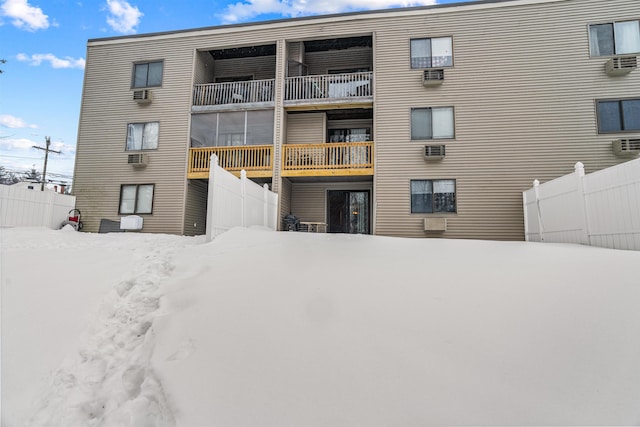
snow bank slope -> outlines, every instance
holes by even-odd
[[[174,406],[178,426],[230,426],[517,425],[633,424],[640,421],[640,309],[639,253],[566,245],[498,242],[404,239],[364,236],[264,232],[237,229],[209,244],[190,248],[176,259],[177,269],[164,297],[164,315],[153,324],[158,336],[153,362]]]
[[[158,284],[171,271],[170,253],[194,240],[173,236],[157,236],[137,234],[121,234],[99,235],[42,229],[17,228],[1,230],[2,294],[2,425],[63,426],[108,425],[155,426],[172,425],[172,417],[163,400],[161,387],[148,367],[148,362],[153,340],[148,335],[153,313],[158,307]]]

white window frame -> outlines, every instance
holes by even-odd
[[[153,214],[153,204],[155,192],[155,184],[121,184],[118,213],[121,215],[128,215],[135,214],[139,215],[144,214]],[[150,187],[151,189],[151,197],[148,206],[141,206],[141,197],[145,195],[144,190]],[[134,196],[126,199],[123,198],[124,194],[127,189],[134,189]],[[129,202],[133,201],[133,209],[122,209],[126,206],[127,202]]]
[[[453,67],[454,63],[453,44],[453,36],[445,36],[443,37],[436,37],[414,38],[410,39],[410,67],[413,69],[423,69],[438,68]],[[429,58],[429,65],[414,65],[414,43],[419,41],[428,41],[429,45],[429,57],[415,57],[416,58]],[[448,40],[448,46],[450,61],[450,63],[440,64],[434,64],[433,58],[444,55],[434,55],[434,41],[440,41],[442,40]]]
[[[453,214],[457,213],[457,183],[455,179],[410,179],[410,208],[412,214]],[[414,182],[431,182],[431,211],[422,211],[414,210],[414,195],[425,194],[429,193],[414,193]],[[436,194],[448,194],[446,193],[436,193],[436,185],[444,186],[453,184],[453,210],[436,210]]]
[[[164,60],[154,60],[156,61],[138,62],[134,63],[132,73],[131,88],[136,89],[152,87],[158,87],[162,86],[163,77],[164,69]],[[161,64],[160,78],[159,83],[149,84],[149,70],[152,64]],[[145,78],[144,84],[136,84],[136,71],[139,66],[147,66],[147,70]]]
[[[447,106],[445,107],[419,107],[411,108],[410,115],[410,137],[412,141],[421,141],[439,139],[455,139],[455,108],[452,106]],[[419,110],[426,110],[430,111],[431,130],[430,128],[431,137],[425,137],[425,138],[414,136],[414,112]],[[451,123],[446,126],[450,128],[450,132],[442,136],[436,136],[436,127],[433,120],[434,112],[439,113],[446,112],[444,111],[450,112],[451,119]]]
[[[597,126],[598,134],[609,134],[622,133],[639,132],[640,128],[625,128],[625,108],[624,103],[629,102],[640,102],[640,98],[625,98],[623,99],[604,99],[596,100],[596,106]],[[620,126],[620,130],[602,130],[603,125],[601,105],[603,103],[616,103],[620,120],[619,124]]]
[[[154,150],[158,148],[159,132],[159,122],[142,122],[140,123],[129,123],[127,126],[127,137],[125,149],[127,151],[131,151]],[[134,133],[132,136],[132,130],[134,127],[142,125],[142,131],[140,136],[142,139],[139,144],[141,148],[134,148],[137,146]],[[155,139],[150,139],[152,130],[150,129],[154,124],[157,128],[155,135]],[[134,139],[130,145],[131,137]]]
[[[626,20],[591,24],[588,26],[590,57],[599,57],[617,55],[627,55],[640,54],[640,20]],[[599,26],[602,25],[612,25],[612,33],[613,53],[607,53],[601,54],[598,52],[594,52],[594,43],[592,31],[592,27]],[[621,41],[618,35],[622,33],[616,30],[617,26],[616,24],[621,25],[627,23],[631,23],[633,22],[637,23],[638,33],[638,39],[635,41],[638,48],[632,51],[625,52],[621,51]]]

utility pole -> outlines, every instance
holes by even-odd
[[[46,148],[41,147],[37,146],[33,146],[33,149],[34,148],[45,151],[45,155],[43,172],[42,177],[41,191],[44,191],[44,188],[46,180],[46,175],[48,158],[48,154],[49,152],[53,152],[61,155],[61,151],[58,151],[49,149],[50,143],[51,143],[49,135],[45,137],[46,144]]]

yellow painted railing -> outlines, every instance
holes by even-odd
[[[373,142],[349,142],[344,143],[300,144],[283,144],[282,176],[308,175],[373,175]]]
[[[188,178],[208,178],[210,165],[210,159],[212,154],[216,154],[219,159],[219,165],[227,171],[237,174],[244,169],[249,177],[268,177],[272,175],[273,145],[259,145],[255,146],[204,147],[196,148],[190,148],[189,153]]]

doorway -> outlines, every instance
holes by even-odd
[[[327,190],[327,206],[328,232],[333,233],[370,234],[370,201],[370,193],[366,190],[351,191],[347,190]]]

